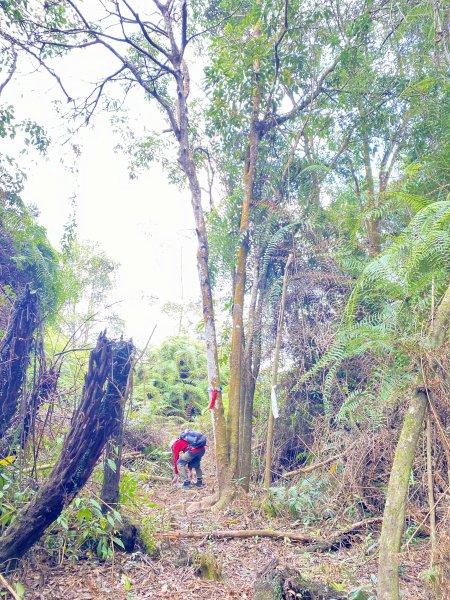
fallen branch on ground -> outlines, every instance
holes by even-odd
[[[0,582],[2,586],[6,588],[15,600],[20,600],[20,596],[16,593],[14,589],[10,586],[8,582],[0,573]]]
[[[310,543],[317,540],[309,536],[297,532],[264,530],[228,530],[206,531],[195,531],[175,530],[155,534],[159,537],[170,538],[197,538],[195,539],[210,537],[219,539],[222,538],[240,538],[261,537],[277,539],[288,539],[305,543]]]
[[[150,474],[146,474],[147,479],[155,481],[162,482],[170,483],[172,482],[172,478],[163,476],[159,476]]]
[[[198,539],[210,537],[218,539],[229,538],[239,538],[262,537],[276,539],[287,539],[294,542],[299,542],[313,545],[312,550],[323,551],[338,546],[342,538],[367,526],[382,520],[382,517],[376,517],[357,522],[346,528],[337,532],[332,538],[315,538],[311,536],[294,531],[260,530],[233,530],[199,531],[175,530],[157,533],[157,537],[173,539],[186,538],[193,538]]]

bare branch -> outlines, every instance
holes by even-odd
[[[14,73],[16,69],[17,63],[17,54],[14,49],[13,45],[11,45],[11,50],[12,56],[13,58],[12,63],[8,71],[6,79],[0,85],[0,96],[6,86],[11,80]]]
[[[145,26],[143,22],[141,21],[137,12],[133,10],[133,9],[127,1],[128,0],[122,0],[133,16],[140,29],[146,40],[152,47],[161,53],[169,59],[171,58],[171,54],[164,49],[164,48],[159,45],[149,36]],[[128,41],[128,37],[124,35]]]

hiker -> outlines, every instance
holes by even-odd
[[[192,485],[186,466],[195,469],[196,475],[195,487],[203,487],[203,482],[202,471],[200,466],[201,460],[204,454],[207,440],[205,434],[187,429],[180,434],[180,438],[174,443],[172,448],[174,457],[174,464],[176,476],[178,470],[183,480],[182,485],[183,488],[190,488]],[[180,450],[182,453],[180,456]]]

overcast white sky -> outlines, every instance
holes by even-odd
[[[137,180],[129,180],[126,156],[115,153],[113,149],[118,140],[114,136],[106,114],[93,120],[93,126],[82,132],[82,154],[76,162],[77,172],[73,173],[61,161],[61,156],[70,154],[59,143],[63,134],[62,124],[53,111],[52,100],[60,96],[53,81],[43,76],[31,76],[27,75],[13,81],[6,90],[2,101],[14,104],[18,118],[32,118],[47,128],[54,142],[46,159],[27,158],[26,168],[28,179],[23,195],[24,200],[37,206],[40,212],[39,220],[47,229],[51,242],[58,247],[71,209],[71,197],[76,194],[76,210],[79,239],[97,241],[106,254],[121,265],[117,274],[117,287],[112,300],[120,301],[115,310],[126,322],[126,334],[142,345],[155,325],[157,329],[152,341],[156,344],[169,335],[177,333],[178,323],[161,313],[161,306],[168,301],[179,302],[199,299],[199,287],[196,268],[196,245],[189,193],[169,184],[161,166],[154,165]],[[145,121],[160,119],[155,111],[145,113]],[[148,297],[158,297],[158,302],[151,306]],[[143,112],[149,108],[142,104]]]

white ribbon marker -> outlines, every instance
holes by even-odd
[[[275,388],[273,385],[271,388],[271,406],[272,412],[274,419],[275,419],[279,418],[279,414],[276,395]]]

